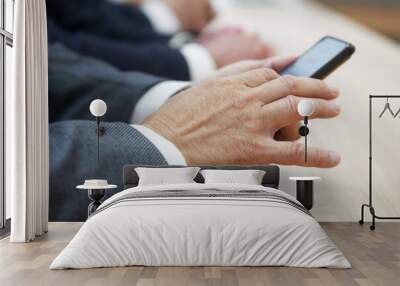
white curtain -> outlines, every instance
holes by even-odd
[[[49,182],[48,151],[48,103],[47,30],[45,0],[15,0],[14,45],[14,51],[13,91],[10,97],[6,98],[6,165],[8,170],[6,174],[6,186],[11,188],[11,234],[10,241],[15,242],[26,242],[30,241],[46,232],[48,228],[48,186]]]

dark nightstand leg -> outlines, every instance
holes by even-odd
[[[306,180],[304,181],[300,180],[296,182],[296,194],[297,200],[303,204],[306,209],[311,210],[313,206],[313,180]]]
[[[96,189],[94,190],[88,190],[88,196],[89,198],[92,202],[89,204],[88,209],[88,217],[94,212],[96,211],[99,206],[100,206],[105,195],[105,190],[103,189]]]

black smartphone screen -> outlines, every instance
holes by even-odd
[[[355,50],[353,46],[347,42],[328,36],[322,39],[313,46],[302,55],[292,64],[281,72],[281,75],[289,74],[294,76],[309,77],[321,79],[325,77],[349,58]]]

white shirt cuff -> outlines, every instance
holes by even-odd
[[[150,141],[160,152],[166,161],[170,165],[182,165],[186,166],[187,164],[182,154],[176,146],[172,143],[160,135],[149,128],[142,125],[131,125],[138,131]]]
[[[203,80],[209,77],[213,72],[217,70],[216,64],[214,60],[206,48],[205,48],[199,44],[194,43],[190,43],[183,46],[181,51],[187,63],[189,68],[189,72],[192,80],[195,81]]]
[[[149,89],[139,100],[135,106],[131,120],[131,124],[140,124],[144,121],[146,117],[155,112],[172,96],[181,90],[188,87],[192,83],[181,81],[166,81],[158,84]]]
[[[156,31],[162,34],[174,34],[180,31],[182,27],[180,22],[174,13],[163,1],[159,0],[145,0],[141,6],[141,10],[147,17]]]

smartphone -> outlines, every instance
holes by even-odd
[[[291,75],[319,79],[323,79],[326,77],[351,57],[351,55],[355,52],[355,48],[352,44],[337,38],[329,36],[326,36],[315,44],[303,54],[293,63],[280,72],[281,75]]]

